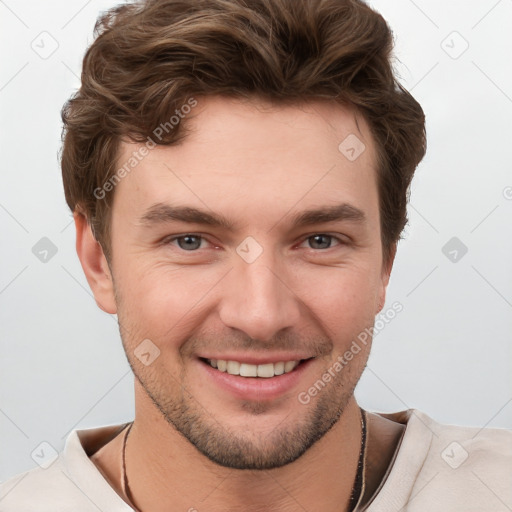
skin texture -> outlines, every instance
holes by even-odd
[[[133,502],[142,511],[196,510],[221,511],[291,511],[299,508],[337,512],[347,509],[356,472],[361,438],[360,412],[352,394],[368,359],[370,342],[306,405],[298,400],[299,393],[308,390],[348,350],[359,333],[372,326],[376,314],[382,309],[392,261],[383,265],[379,215],[375,149],[368,126],[356,111],[325,100],[290,107],[216,97],[202,99],[187,120],[188,135],[180,145],[154,148],[115,188],[111,227],[112,259],[109,266],[84,217],[75,213],[78,255],[99,308],[118,317],[124,347],[135,376],[136,417],[126,448],[127,471]],[[299,353],[315,357],[293,390],[272,399],[239,399],[211,380],[198,356],[228,353],[259,356],[279,352]],[[194,207],[222,215],[237,225],[233,229],[179,221],[148,224],[140,220],[149,207],[157,203]],[[332,206],[344,203],[362,211],[365,219],[325,222],[294,228],[291,217],[307,209]],[[93,458],[121,495],[119,480],[120,441],[118,437]],[[375,437],[388,461],[399,438],[400,427],[379,427],[386,435]],[[352,162],[337,148],[348,135],[355,134],[367,149]],[[242,258],[236,249],[250,235],[263,251],[251,264]],[[149,340],[161,353],[150,365],[143,364],[134,354],[143,340]],[[124,142],[118,162],[120,168],[140,146]],[[200,238],[170,240],[190,233]]]

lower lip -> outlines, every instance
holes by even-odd
[[[251,400],[271,400],[277,398],[290,391],[297,386],[304,373],[313,362],[314,358],[300,363],[293,371],[269,378],[255,377],[243,377],[222,372],[212,367],[206,362],[199,359],[197,360],[201,368],[216,385],[240,399]]]

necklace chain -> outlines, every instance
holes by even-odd
[[[351,493],[349,512],[354,512],[359,504],[364,494],[365,486],[364,474],[367,436],[367,424],[366,411],[360,408],[361,416],[361,444],[355,480]],[[132,508],[137,512],[142,512],[134,506],[128,482],[126,467],[126,445],[128,436],[134,422],[131,422],[128,427],[124,436],[122,450],[122,480],[123,492],[128,499]]]

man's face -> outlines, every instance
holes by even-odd
[[[298,458],[336,423],[349,400],[367,361],[369,343],[307,403],[300,399],[350,347],[359,333],[372,326],[384,299],[389,271],[383,268],[374,146],[366,122],[352,111],[331,103],[317,102],[305,106],[277,107],[222,98],[202,98],[186,123],[190,132],[181,145],[155,148],[115,187],[111,229],[112,253],[111,267],[122,339],[131,367],[144,391],[145,407],[156,405],[167,421],[212,461],[227,467],[261,469],[283,466]],[[272,377],[233,376],[212,367],[205,359],[267,364],[261,371],[282,370],[267,363],[309,358],[290,373]],[[194,208],[228,221],[231,226],[177,220],[169,208]],[[295,222],[304,211],[341,206],[338,220],[312,219],[307,223]],[[140,146],[124,144],[117,164],[121,167]],[[351,151],[356,136],[367,148],[354,160],[362,145]],[[339,145],[352,133],[351,137],[340,151]],[[161,353],[153,361],[155,346]],[[243,366],[250,374],[254,366]]]

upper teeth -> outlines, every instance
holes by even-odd
[[[256,365],[231,361],[211,359],[207,359],[208,363],[213,367],[223,372],[226,372],[233,375],[239,375],[245,377],[261,377],[268,378],[290,372],[299,364],[300,360],[293,361],[270,363]]]

